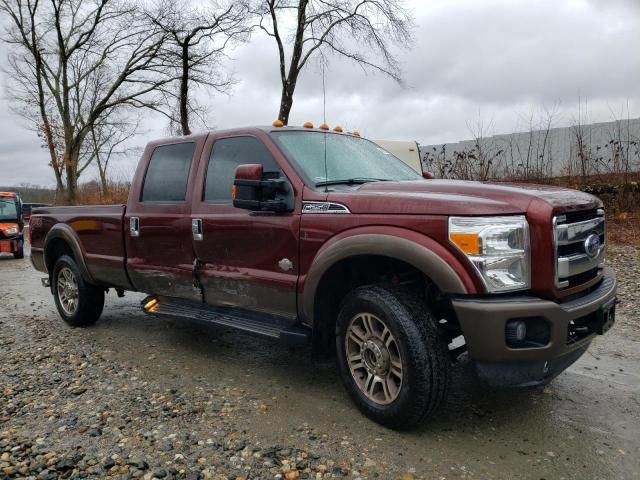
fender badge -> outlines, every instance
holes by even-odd
[[[293,264],[290,259],[285,258],[282,258],[278,263],[279,268],[284,271],[289,271],[293,268]]]

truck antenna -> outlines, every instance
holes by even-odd
[[[326,101],[325,78],[325,70],[324,57],[322,60],[322,80],[323,102],[323,122],[326,126]],[[324,134],[324,164],[325,182],[329,181],[328,177],[327,154],[327,131]],[[328,192],[328,184],[325,183],[325,192]]]

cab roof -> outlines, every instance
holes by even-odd
[[[197,133],[185,136],[176,136],[152,140],[147,146],[154,147],[168,144],[198,141],[204,141],[209,134],[224,135],[234,136],[235,135],[251,135],[259,132],[263,132],[267,134],[283,131],[296,132],[312,132],[327,133],[360,137],[359,132],[348,132],[338,131],[331,129],[326,130],[318,127],[292,126],[284,126],[278,127],[271,125],[256,125],[249,126],[207,131],[201,133]]]

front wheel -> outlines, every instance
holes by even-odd
[[[21,244],[17,251],[14,254],[14,258],[17,259],[23,259],[24,257],[24,248],[22,244]]]
[[[55,263],[52,274],[53,293],[57,309],[63,320],[68,324],[75,327],[91,325],[98,320],[102,312],[104,304],[104,290],[98,287],[85,282],[74,259],[64,254]]]
[[[446,344],[439,334],[432,315],[416,293],[393,286],[370,286],[359,288],[350,293],[342,303],[338,318],[336,335],[338,363],[343,381],[350,396],[362,412],[371,419],[390,428],[404,428],[415,426],[435,411],[445,398],[450,380],[450,362]]]

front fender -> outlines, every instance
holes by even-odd
[[[477,293],[476,287],[463,266],[448,250],[434,240],[415,231],[392,227],[366,227],[341,233],[330,240],[318,251],[306,276],[301,295],[301,314],[309,323],[313,323],[316,291],[325,273],[338,262],[349,257],[360,255],[379,255],[403,261],[413,266],[429,277],[443,293],[461,295]]]
[[[63,240],[70,248],[73,252],[74,258],[79,268],[84,280],[89,283],[95,283],[93,278],[86,265],[86,252],[77,234],[69,225],[62,223],[58,223],[51,228],[45,237],[44,246],[44,265],[47,266],[51,264],[52,258],[50,258],[53,252],[51,247],[54,240],[59,239]]]

